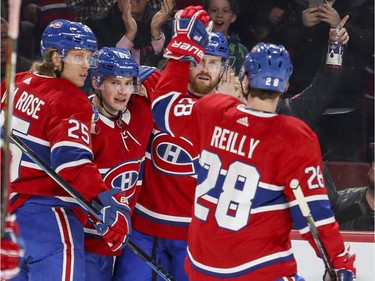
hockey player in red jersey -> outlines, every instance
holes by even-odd
[[[166,134],[155,127],[149,145],[148,152],[145,162],[145,171],[141,193],[132,217],[133,230],[132,235],[132,240],[157,261],[177,280],[182,281],[188,280],[184,269],[184,262],[186,255],[188,229],[191,219],[191,213],[196,183],[196,171],[194,166],[198,157],[197,153],[191,143],[183,139]],[[229,49],[225,37],[220,33],[212,33],[210,42],[206,49],[202,63],[190,69],[189,85],[181,85],[181,89],[176,85],[175,89],[185,93],[187,99],[197,100],[204,95],[214,92],[225,69],[229,56]],[[114,273],[114,281],[132,280],[137,281],[152,280],[154,272],[130,250],[126,249],[116,262]]]
[[[34,63],[30,72],[19,73],[15,78],[15,89],[11,96],[13,100],[12,133],[30,148],[87,200],[93,200],[102,207],[103,222],[95,225],[113,251],[125,246],[130,228],[128,217],[129,209],[125,194],[119,188],[110,190],[104,183],[96,165],[92,162],[93,156],[90,130],[92,111],[90,102],[84,92],[80,90],[88,74],[90,56],[97,48],[97,41],[91,30],[83,24],[61,19],[53,21],[44,31],[41,42],[41,50],[43,61]],[[25,255],[22,261],[20,274],[12,280],[69,280],[80,281],[85,280],[84,235],[83,225],[87,220],[87,213],[82,206],[15,145],[11,143],[10,192],[9,212],[15,212],[22,237],[25,243]],[[1,87],[3,96],[5,86]]]
[[[186,98],[184,92],[176,91],[176,85],[187,85],[190,65],[199,63],[202,59],[208,36],[205,29],[209,19],[201,7],[189,7],[176,14],[175,33],[164,54],[169,60],[155,91],[156,98],[153,104],[154,119],[161,130],[189,139],[200,154],[192,222],[190,226],[188,240],[188,256],[185,267],[191,281],[232,280],[258,280],[262,281],[305,280],[298,274],[289,236],[293,224],[318,253],[305,219],[302,215],[289,184],[294,177],[298,179],[311,209],[323,244],[338,280],[349,281],[356,280],[355,255],[350,255],[344,244],[332,212],[324,184],[320,147],[315,133],[302,121],[293,117],[275,114],[280,96],[287,88],[292,69],[288,52],[281,46],[259,43],[247,55],[242,74],[242,87],[247,103],[243,104],[237,98],[224,94],[207,95],[197,101]],[[332,280],[325,273],[324,280]]]
[[[91,64],[92,84],[94,91],[94,95],[90,97],[94,111],[94,118],[91,131],[93,145],[94,161],[107,185],[114,188],[119,186],[124,191],[129,202],[129,207],[133,210],[138,196],[142,181],[143,163],[149,138],[154,124],[151,109],[150,101],[146,98],[139,95],[140,87],[139,67],[130,53],[127,49],[104,47],[92,55]],[[89,223],[85,229],[86,271],[86,280],[93,281],[110,281],[112,277],[113,261],[113,256],[118,256],[122,250],[113,252],[107,244],[95,230],[94,226]],[[148,76],[143,76],[144,80]]]

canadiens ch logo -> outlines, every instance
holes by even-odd
[[[138,170],[139,172],[141,161],[130,161],[121,164],[110,170],[105,174],[104,179],[105,183],[109,186],[114,187],[119,187],[124,190],[127,198],[131,198],[134,194],[136,190],[136,186],[139,176]]]
[[[154,135],[152,149],[152,157],[153,165],[159,170],[165,173],[173,175],[184,175],[186,176],[195,175],[195,170],[193,162],[198,159],[198,155],[193,156],[191,155],[193,148],[190,143],[180,138],[174,138],[168,135],[163,133],[158,134]]]

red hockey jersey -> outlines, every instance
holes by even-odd
[[[193,203],[196,184],[196,166],[198,163],[198,154],[189,140],[171,135],[161,131],[155,126],[148,146],[145,163],[145,171],[142,188],[132,219],[132,224],[133,228],[143,233],[160,238],[176,240],[187,240],[188,230],[191,220]],[[198,98],[187,92],[187,84],[177,84],[174,88],[183,94],[187,99],[197,100]],[[148,93],[150,100],[154,99],[153,88]]]
[[[131,210],[134,210],[135,204],[141,188],[143,175],[143,164],[146,149],[154,123],[152,118],[150,102],[146,98],[136,95],[134,95],[128,110],[123,114],[122,119],[114,120],[108,118],[100,114],[98,120],[95,124],[95,131],[92,135],[93,151],[95,156],[94,161],[98,168],[106,184],[111,187],[119,187],[124,190],[127,196]],[[98,235],[94,227],[90,223],[85,226],[85,249],[98,254],[109,255],[119,255],[122,251],[112,252],[102,237]]]
[[[89,201],[95,199],[98,193],[108,190],[99,173],[96,165],[92,162],[93,156],[91,144],[90,125],[92,110],[90,102],[85,94],[73,84],[65,79],[48,77],[26,72],[16,75],[14,97],[13,103],[14,107],[12,119],[12,133],[28,146],[75,189]],[[53,197],[78,207],[76,201],[66,192],[49,176],[17,147],[11,143],[12,158],[10,172],[10,186],[9,191],[11,195],[10,212],[21,205],[32,195]],[[1,90],[3,97],[5,90],[4,81]]]
[[[179,240],[187,240],[188,228],[191,221],[192,209],[193,202],[196,183],[196,173],[195,164],[197,163],[198,155],[191,143],[185,139],[181,138],[177,138],[160,131],[155,127],[148,147],[147,156],[145,162],[145,169],[142,190],[138,199],[132,219],[133,228],[143,233],[161,238]],[[198,98],[186,93],[185,96],[194,100]]]
[[[200,154],[194,205],[194,211],[188,238],[188,256],[186,268],[190,280],[216,280],[220,278],[230,278],[230,280],[273,280],[295,274],[297,270],[289,236],[293,224],[310,243],[314,245],[306,221],[302,215],[289,184],[292,179],[298,178],[330,258],[334,257],[344,250],[344,244],[331,210],[323,179],[320,147],[316,136],[308,126],[300,120],[293,117],[249,110],[235,98],[224,94],[212,94],[195,101],[175,91],[175,85],[188,84],[189,63],[184,62],[170,61],[165,68],[155,93],[157,97],[153,104],[153,112],[155,121],[161,130],[190,139]]]

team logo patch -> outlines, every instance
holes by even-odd
[[[54,28],[62,28],[60,27],[64,24],[62,22],[58,21],[54,22],[51,26]]]
[[[136,190],[136,184],[138,180],[139,176],[140,162],[138,161],[133,161],[124,163],[110,170],[105,174],[104,179],[105,183],[113,188],[114,187],[120,188],[125,192],[127,199],[131,198],[134,194]]]
[[[159,170],[165,173],[175,175],[186,175],[184,176],[194,175],[195,173],[193,162],[198,156],[192,157],[191,152],[193,151],[193,147],[186,141],[180,138],[174,138],[165,134],[161,133],[154,136],[152,148],[152,158],[154,166]]]

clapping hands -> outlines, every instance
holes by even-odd
[[[153,38],[157,38],[159,37],[161,33],[161,29],[164,24],[168,19],[170,17],[171,13],[173,10],[173,0],[164,0],[160,10],[153,17],[151,23],[151,33]]]
[[[119,2],[118,0],[119,9],[124,12],[122,12],[122,19],[124,23],[126,31],[125,37],[129,39],[129,40],[133,42],[138,30],[137,24],[131,13],[131,7],[130,0],[120,0]]]

